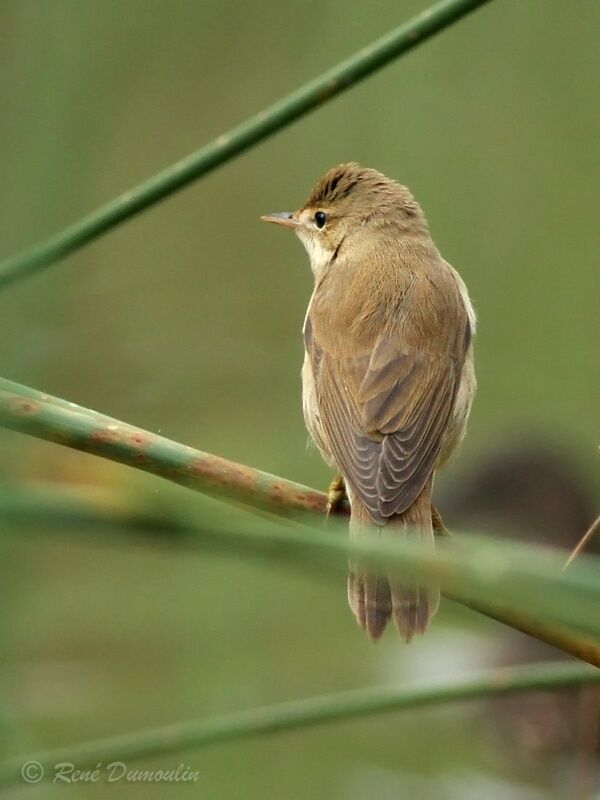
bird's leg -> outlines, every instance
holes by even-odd
[[[344,479],[339,473],[331,482],[328,489],[327,496],[326,516],[328,517],[336,512],[347,497]]]
[[[433,503],[431,505],[431,516],[432,524],[434,535],[438,536],[451,536],[450,532],[445,526],[441,514]]]

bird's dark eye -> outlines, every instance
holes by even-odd
[[[327,221],[327,214],[322,211],[317,211],[314,216],[315,223],[319,229],[322,229],[325,225]]]

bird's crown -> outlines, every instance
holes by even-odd
[[[337,166],[329,170],[315,185],[304,207],[311,208],[363,203],[368,207],[388,211],[394,209],[400,210],[410,216],[420,213],[420,207],[407,188],[392,180],[376,170],[365,168],[354,162],[349,162]]]

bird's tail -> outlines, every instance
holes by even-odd
[[[400,635],[409,641],[415,633],[424,633],[429,621],[439,607],[439,588],[435,586],[420,586],[404,582],[396,574],[376,575],[356,562],[350,564],[350,573],[348,579],[348,597],[350,606],[362,628],[366,630],[371,639],[378,640],[392,616]],[[431,483],[429,482],[414,503],[403,513],[390,518],[386,525],[376,529],[367,510],[357,498],[353,498],[350,526],[350,536],[355,537],[385,533],[413,541],[417,539],[429,548],[434,549],[434,538],[431,516]]]

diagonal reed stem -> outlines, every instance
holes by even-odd
[[[179,753],[223,742],[279,732],[288,731],[377,714],[529,691],[547,691],[600,682],[600,672],[578,664],[551,663],[490,670],[456,680],[397,687],[376,687],[314,697],[210,718],[206,718],[113,737],[13,759],[0,767],[0,787],[21,782],[23,764],[33,761],[41,765],[46,780],[53,780],[57,764],[73,764],[77,770],[101,765],[102,774],[115,762],[127,764],[134,760]]]
[[[5,427],[131,466],[220,499],[235,501],[248,507],[271,511],[281,516],[294,516],[304,512],[325,512],[326,496],[307,487],[184,445],[66,401],[0,378],[0,424]]]
[[[443,0],[364,48],[263,111],[134,188],[126,192],[50,238],[0,263],[0,286],[6,285],[55,262],[75,252],[120,224],[178,191],[351,87],[490,0]]]
[[[448,597],[590,663],[600,667],[600,628],[593,608],[598,606],[598,585],[596,569],[579,565],[577,570],[562,572],[557,557],[542,550],[512,545],[515,557],[506,561],[506,554],[488,548],[477,553],[461,545],[439,549],[436,557],[413,552],[404,544],[401,549],[389,540],[349,541],[336,536],[327,536],[306,526],[298,531],[279,532],[267,529],[244,531],[200,529],[190,519],[190,527],[204,544],[264,554],[270,558],[306,559],[310,553],[328,563],[341,564],[340,558],[350,555],[385,558],[386,563],[422,571],[427,577],[442,581]],[[322,513],[325,507],[325,495],[294,483],[196,450],[67,402],[5,380],[0,380],[0,425],[40,438],[129,465],[212,496],[237,502],[249,508],[267,510],[276,515],[296,519]],[[573,630],[571,618],[563,612],[564,591],[576,602],[582,630]],[[538,598],[537,609],[528,596],[528,606],[522,603],[527,586],[534,586]],[[491,590],[496,590],[496,597],[488,598]]]

